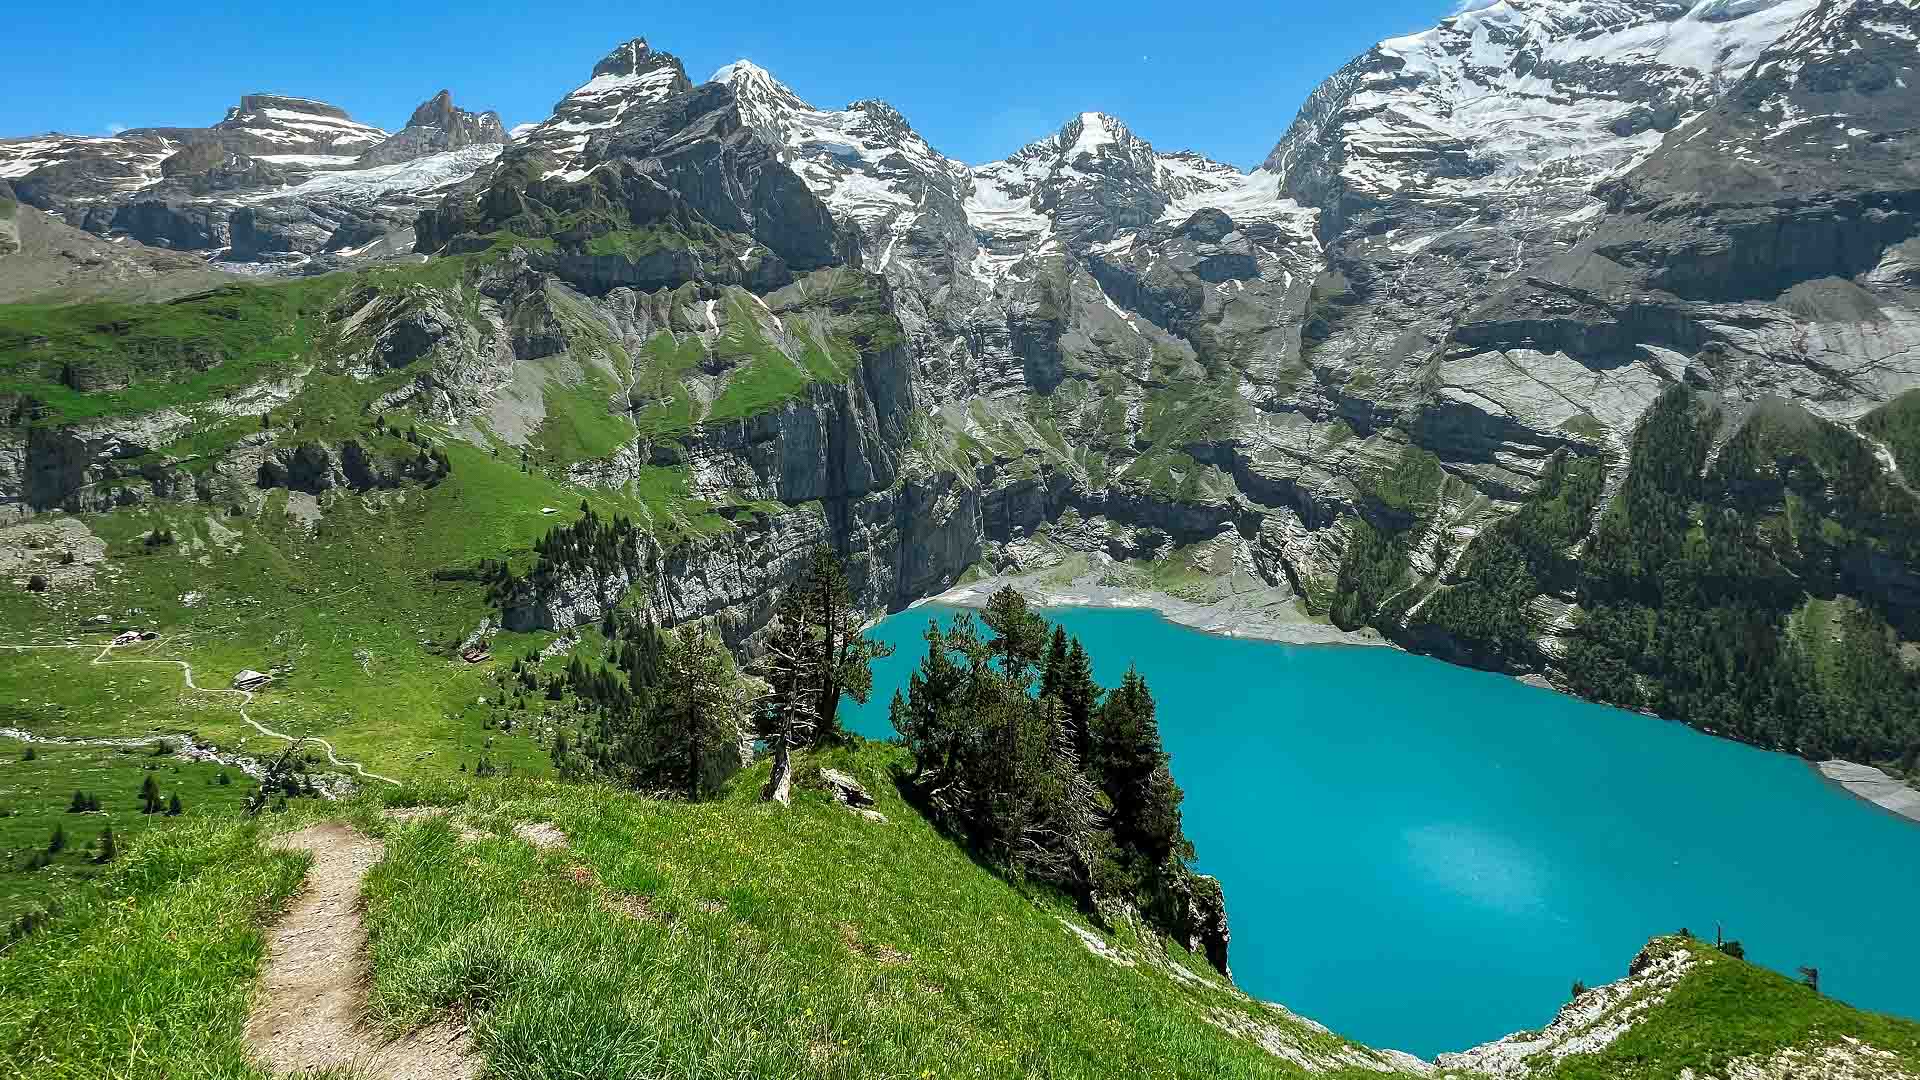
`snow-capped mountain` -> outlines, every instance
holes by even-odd
[[[692,87],[679,60],[671,54],[653,50],[643,38],[636,38],[615,48],[595,65],[588,81],[557,102],[549,119],[533,125],[517,127],[514,139],[517,155],[543,154],[552,160],[547,174],[576,179],[585,172],[577,166],[588,154],[588,144],[594,135],[616,130],[630,111],[658,102]]]
[[[743,59],[717,70],[708,81],[728,86],[737,98],[743,119],[826,202],[837,218],[859,230],[870,269],[884,270],[897,255],[965,261],[972,246],[964,228],[954,228],[972,181],[967,167],[935,151],[891,105],[875,100],[855,102],[842,111],[815,109],[763,69]]]
[[[134,133],[108,137],[91,137],[50,133],[40,136],[0,140],[0,178],[26,190],[21,197],[32,204],[50,208],[56,200],[67,206],[83,206],[104,201],[158,182],[161,178],[161,164],[181,147],[180,140],[156,134]]]
[[[353,121],[346,111],[324,102],[272,94],[249,94],[209,130],[221,144],[231,150],[278,164],[344,164],[388,138],[387,131]]]
[[[1139,314],[1122,314],[1092,275],[1096,267],[1126,293],[1139,291],[1130,276],[1155,264],[1156,236],[1167,238],[1203,209],[1224,212],[1230,223],[1219,235],[1252,252],[1254,243],[1231,223],[1261,223],[1286,244],[1309,240],[1313,213],[1280,196],[1276,177],[1262,171],[1249,175],[1191,152],[1161,153],[1111,115],[1087,112],[1001,161],[970,168],[934,149],[897,110],[880,101],[858,101],[839,111],[816,108],[759,66],[743,60],[717,70],[712,79],[732,89],[745,121],[841,220],[859,230],[866,267],[887,277],[930,379],[949,388],[946,396],[1021,392],[1030,372],[1043,381],[1096,368],[1063,360],[1056,335],[1080,339],[1111,323],[1123,338],[1138,340]],[[1185,272],[1172,258],[1160,265],[1163,273]],[[1208,286],[1244,292],[1245,282]]]
[[[1816,0],[1700,0],[1689,8],[1668,0],[1502,0],[1444,21],[1433,30],[1384,41],[1337,73],[1317,90],[1264,164],[1300,200],[1327,208],[1330,228],[1366,206],[1397,198],[1449,205],[1480,196],[1553,189],[1557,198],[1577,198],[1594,180],[1629,167],[1659,145],[1665,133],[1711,104],[1766,48],[1812,8]]]
[[[417,107],[404,130],[392,133],[354,121],[345,111],[327,103],[282,95],[249,94],[209,128],[136,128],[105,139],[58,135],[0,141],[0,172],[21,200],[93,233],[164,247],[205,253],[210,258],[280,270],[322,269],[339,264],[332,252],[407,249],[414,215],[450,187],[494,160],[505,138],[497,115],[459,110],[445,90]],[[392,244],[375,243],[396,232],[410,234]]]
[[[1247,174],[1193,152],[1161,153],[1112,116],[1091,111],[1068,120],[1054,135],[1027,145],[1005,160],[977,168],[967,209],[986,250],[978,267],[991,277],[1007,254],[1068,252],[1080,255],[1154,225],[1177,225],[1202,209],[1220,210],[1239,220],[1295,220],[1303,215],[1298,205],[1278,194],[1277,179],[1263,170]]]
[[[1850,0],[1703,0],[1689,5],[1658,0],[1503,0],[1443,21],[1430,31],[1381,42],[1317,88],[1264,164],[1288,194],[1317,210],[1329,271],[1308,331],[1313,364],[1326,374],[1301,406],[1374,424],[1423,423],[1475,459],[1467,468],[1496,489],[1523,490],[1541,448],[1494,450],[1478,440],[1505,425],[1625,432],[1663,383],[1657,371],[1608,359],[1597,372],[1541,352],[1531,379],[1516,379],[1509,361],[1530,343],[1474,328],[1484,347],[1460,347],[1462,315],[1507,284],[1577,249],[1613,209],[1608,186],[1666,151],[1693,120],[1753,84],[1748,73],[1760,56],[1816,12],[1856,8]]]

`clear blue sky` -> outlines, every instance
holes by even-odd
[[[612,46],[637,35],[681,57],[695,82],[734,58],[751,58],[823,108],[873,96],[894,103],[936,148],[969,164],[999,159],[1085,109],[1112,112],[1162,150],[1191,148],[1246,168],[1261,161],[1316,83],[1377,40],[1430,26],[1448,13],[1451,0],[1369,0],[1208,4],[1127,0],[943,5],[905,0],[568,5],[553,13],[532,4],[311,0],[291,3],[107,4],[80,2],[19,4],[7,18],[10,47],[0,70],[0,136],[56,130],[94,135],[118,126],[209,125],[245,91],[272,91],[333,101],[362,121],[397,129],[415,105],[444,86],[462,107],[497,110],[508,125],[542,119]]]

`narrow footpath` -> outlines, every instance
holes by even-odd
[[[312,853],[304,891],[269,932],[266,965],[245,1034],[254,1058],[277,1073],[339,1072],[372,1080],[473,1080],[483,1064],[472,1048],[467,1026],[453,1019],[429,1024],[390,1041],[365,1021],[365,993],[370,976],[366,932],[361,913],[361,884],[367,873],[384,855],[384,844],[348,826],[329,821],[272,840],[275,848]]]

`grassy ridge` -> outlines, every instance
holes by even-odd
[[[212,1078],[263,1077],[246,1059],[242,1035],[251,988],[265,944],[259,926],[299,888],[306,857],[267,853],[257,842],[259,830],[230,819],[201,818],[147,836],[118,862],[98,893],[77,901],[62,920],[0,951],[0,985],[6,988],[7,1007],[0,1010],[0,1075],[56,1080]]]
[[[902,751],[873,743],[813,757],[858,777],[890,821],[865,822],[803,784],[791,810],[757,801],[765,765],[741,774],[720,801],[694,805],[538,780],[440,782],[267,817],[261,824],[205,816],[144,837],[64,920],[0,951],[10,1008],[0,1011],[0,1074],[42,1077],[254,1076],[239,1036],[261,958],[261,928],[297,889],[305,858],[265,851],[262,836],[328,815],[385,837],[388,853],[365,880],[373,1021],[395,1033],[452,1010],[463,1015],[493,1075],[531,1077],[1264,1077],[1408,1075],[1408,1061],[1382,1056],[1232,991],[1200,959],[1125,925],[1103,934],[1058,896],[997,878],[932,829],[889,783]],[[1920,1025],[1861,1012],[1696,941],[1662,940],[1696,954],[1692,968],[1620,1038],[1595,1052],[1531,1059],[1533,1077],[1573,1080],[1706,1076],[1839,1047],[1892,1078],[1920,1067]],[[545,853],[514,837],[516,824],[556,823],[569,843]],[[443,805],[449,812],[400,823],[379,816],[381,801]],[[1091,950],[1067,923],[1089,931],[1117,960]]]
[[[1548,1073],[1556,1080],[1647,1080],[1679,1076],[1686,1069],[1699,1076],[1727,1075],[1737,1062],[1762,1063],[1784,1050],[1813,1051],[1857,1040],[1886,1053],[1864,1072],[1823,1072],[1804,1063],[1783,1073],[1789,1076],[1910,1076],[1920,1069],[1920,1024],[1857,1010],[1765,968],[1726,956],[1699,940],[1669,939],[1672,945],[1695,953],[1695,965],[1648,1016],[1599,1053],[1566,1058]]]
[[[92,303],[64,306],[0,305],[0,395],[23,394],[42,402],[48,412],[42,422],[72,422],[199,403],[273,375],[287,375],[311,352],[318,316],[340,287],[339,279],[311,279],[275,285],[236,285],[162,304]]]

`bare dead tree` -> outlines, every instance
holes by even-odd
[[[256,817],[265,807],[271,791],[284,789],[288,778],[293,774],[294,755],[303,748],[308,740],[304,737],[298,737],[291,740],[280,755],[265,771],[258,786],[248,796],[244,807],[247,817]]]

